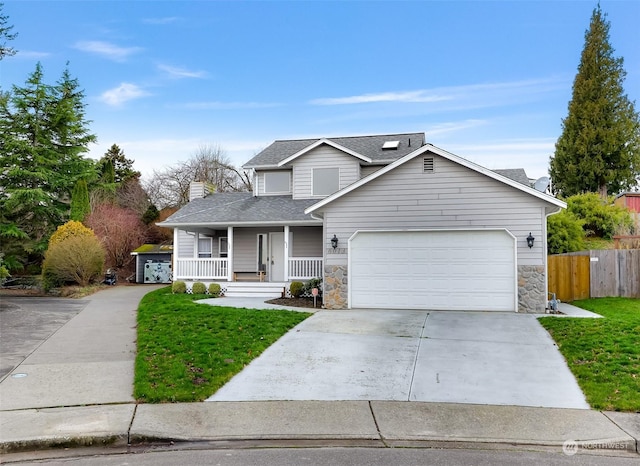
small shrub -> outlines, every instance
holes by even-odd
[[[183,281],[174,281],[172,285],[172,293],[175,294],[182,294],[186,293],[187,288],[186,287],[186,283]]]
[[[43,271],[43,288],[47,290],[65,283],[76,283],[81,286],[85,286],[101,277],[104,265],[105,252],[98,238],[94,234],[90,236],[70,236],[65,239],[51,245],[46,252],[42,267]]]
[[[321,278],[313,278],[308,281],[304,284],[303,295],[306,296],[312,296],[312,292],[313,288],[317,288],[318,290],[318,295],[321,296],[323,291],[322,288],[323,283]]]
[[[205,284],[200,282],[197,282],[192,285],[192,294],[196,295],[197,294],[206,294],[206,288]]]
[[[547,230],[548,228],[547,242],[548,254],[559,254],[578,251],[584,249],[584,240],[585,234],[583,228],[584,221],[578,218],[572,213],[564,210],[556,214],[549,216],[547,220]]]
[[[290,292],[291,296],[295,298],[299,298],[302,294],[304,290],[304,286],[303,282],[295,281],[290,284]]]
[[[211,283],[208,288],[208,291],[209,295],[216,298],[220,296],[221,290],[221,286],[217,283]]]
[[[586,193],[572,196],[567,199],[567,210],[578,218],[584,221],[583,228],[587,236],[594,236],[610,240],[617,230],[625,229],[629,230],[633,228],[633,219],[628,209],[612,204],[612,198],[605,200],[601,199],[599,195],[595,193]]]

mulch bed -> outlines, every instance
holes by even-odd
[[[268,300],[267,303],[285,306],[299,307],[304,308],[314,308],[314,302],[313,298],[278,298],[276,299]],[[322,306],[322,302],[321,298],[317,298],[316,303],[316,309],[320,309]]]

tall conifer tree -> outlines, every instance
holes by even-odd
[[[637,184],[640,173],[640,120],[633,103],[624,92],[623,83],[626,75],[622,57],[615,57],[609,36],[610,25],[599,5],[593,11],[589,28],[585,34],[585,42],[573,88],[572,98],[568,106],[568,114],[562,123],[562,133],[556,144],[555,154],[550,159],[550,172],[556,192],[565,197],[585,192],[598,192],[602,197],[629,189]]]

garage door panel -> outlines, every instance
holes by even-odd
[[[505,231],[484,231],[360,232],[350,242],[350,276],[349,281],[351,307],[427,309],[478,310],[515,310],[515,246],[513,238]]]

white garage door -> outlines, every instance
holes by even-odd
[[[419,231],[359,232],[350,240],[349,251],[350,256],[349,275],[350,306],[354,308],[386,308],[405,309],[515,311],[516,301],[515,240],[506,230],[474,230],[470,231]]]

